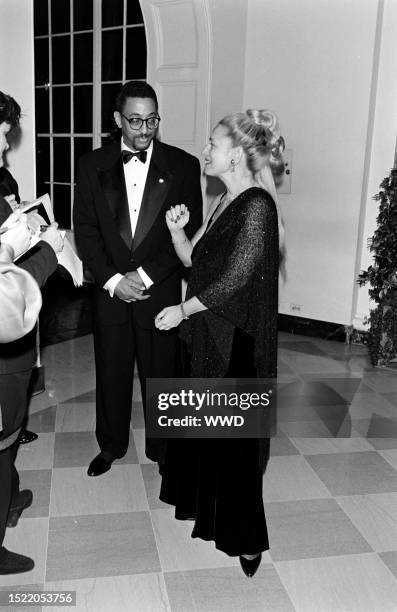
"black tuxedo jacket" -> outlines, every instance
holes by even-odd
[[[90,152],[79,160],[74,209],[74,226],[76,242],[81,257],[94,276],[97,286],[95,304],[95,315],[98,323],[109,325],[125,323],[132,307],[138,324],[145,328],[153,328],[155,315],[164,307],[180,302],[180,283],[182,266],[175,252],[165,220],[165,212],[173,205],[184,203],[190,210],[190,219],[185,231],[190,238],[202,223],[202,198],[200,180],[200,165],[196,158],[178,148],[154,140],[151,159],[135,234],[132,239],[125,182],[119,142]],[[136,270],[141,266],[154,283],[149,290],[150,298],[141,302],[137,301],[128,304],[115,296],[111,298],[103,286],[115,274]]]

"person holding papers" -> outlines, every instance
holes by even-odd
[[[0,404],[1,408],[0,449],[0,575],[29,571],[35,565],[32,559],[9,551],[2,546],[6,527],[15,527],[23,510],[31,505],[33,496],[30,490],[19,491],[19,477],[14,464],[18,448],[18,437],[26,415],[28,400],[28,391],[32,368],[36,361],[36,338],[35,325],[41,302],[38,286],[42,286],[54,271],[58,263],[56,255],[63,247],[63,239],[55,223],[48,227],[37,244],[29,250],[32,230],[29,226],[28,216],[17,211],[13,212],[8,202],[0,194],[0,244],[1,250],[0,269],[2,273],[0,299]],[[20,123],[20,107],[12,97],[0,92],[0,166],[3,166],[3,154],[8,149],[7,134]],[[14,291],[15,299],[10,312],[10,291]],[[18,257],[18,267],[11,263]],[[18,290],[18,282],[22,283],[22,289]],[[34,222],[32,217],[30,223]]]
[[[4,165],[0,167],[0,194],[11,208],[14,210],[20,207],[20,200],[18,184],[17,182],[7,168]],[[19,443],[24,444],[29,443],[37,439],[38,435],[32,431],[28,430],[24,427],[21,430],[19,437]]]

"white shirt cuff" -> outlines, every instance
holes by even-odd
[[[109,292],[111,298],[114,296],[114,291],[117,285],[122,278],[124,278],[122,274],[117,273],[108,280],[103,287],[103,288]]]
[[[150,278],[140,266],[138,269],[137,267],[137,271],[143,282],[146,288],[147,289],[148,289],[153,285],[153,281]]]

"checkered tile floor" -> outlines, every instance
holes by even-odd
[[[192,523],[175,521],[172,509],[158,500],[159,480],[158,469],[145,458],[143,451],[144,430],[138,383],[134,395],[129,453],[101,478],[88,478],[85,469],[98,450],[95,438],[95,385],[91,335],[47,347],[42,357],[46,368],[46,391],[32,399],[29,427],[40,434],[38,440],[21,448],[17,460],[23,487],[33,489],[34,501],[15,529],[7,529],[5,545],[12,550],[32,556],[36,564],[33,572],[1,578],[1,589],[77,590],[77,606],[71,610],[94,612],[218,612],[222,611],[317,612],[395,612],[397,608],[397,370],[370,368],[364,347],[290,335],[280,333],[279,378],[282,388],[295,398],[279,411],[279,436],[272,441],[272,454],[263,487],[271,547],[253,580],[245,578],[236,558],[229,558],[208,543],[190,538]]]

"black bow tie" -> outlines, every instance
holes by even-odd
[[[135,156],[143,163],[147,162],[146,161],[147,155],[147,151],[145,150],[135,152],[124,150],[122,150],[122,159],[124,164],[128,163],[131,159],[131,158]]]

